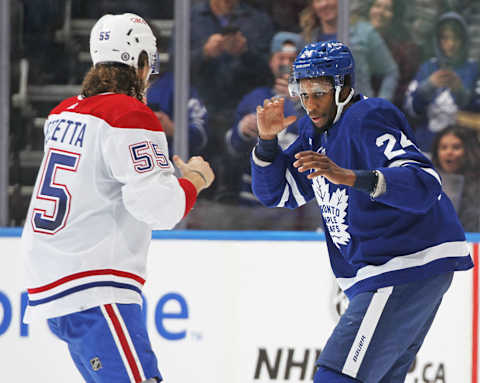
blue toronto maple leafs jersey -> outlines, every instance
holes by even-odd
[[[473,265],[463,231],[451,202],[441,188],[441,180],[430,161],[420,152],[414,142],[413,134],[402,112],[386,100],[375,98],[368,99],[360,96],[360,100],[356,102],[345,111],[340,119],[323,134],[315,127],[307,115],[298,121],[299,137],[286,151],[279,150],[273,162],[261,161],[252,151],[252,187],[257,198],[266,206],[295,208],[315,198],[321,209],[331,266],[339,284],[349,297],[362,292],[422,279],[444,272],[470,269]],[[295,153],[310,150],[323,153],[341,167],[354,170],[376,169],[382,172],[386,181],[386,192],[374,200],[366,193],[345,185],[335,185],[322,176],[311,180],[294,168]]]

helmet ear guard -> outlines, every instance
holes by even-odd
[[[352,98],[354,95],[354,89],[350,87],[350,90],[349,94],[345,100],[346,101],[340,102],[340,95],[342,88],[343,87],[337,86],[335,88],[335,102],[337,106],[337,110],[333,123],[336,123],[339,119],[344,108]]]

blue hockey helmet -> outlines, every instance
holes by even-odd
[[[290,81],[293,86],[300,80],[306,78],[313,78],[325,76],[332,77],[334,81],[335,87],[344,85],[344,79],[346,75],[350,75],[351,79],[350,87],[354,88],[354,61],[353,56],[349,48],[344,44],[335,40],[307,44],[298,55],[293,65],[293,72]]]
[[[299,96],[303,106],[306,109],[301,96],[300,83],[300,79],[309,79],[321,77],[329,77],[333,79],[335,90],[335,102],[337,106],[337,110],[333,123],[337,122],[345,106],[352,98],[354,94],[354,58],[349,48],[341,42],[334,40],[308,44],[298,55],[293,65],[292,72],[289,79],[289,92],[291,96]],[[340,94],[347,75],[350,75],[350,93],[344,101],[340,101]]]

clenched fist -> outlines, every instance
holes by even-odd
[[[209,187],[213,183],[215,176],[213,171],[210,166],[211,165],[200,156],[196,156],[192,157],[185,163],[178,155],[174,155],[173,160],[175,164],[179,170],[182,176],[190,181],[196,188],[198,193],[202,190]]]

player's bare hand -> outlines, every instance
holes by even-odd
[[[296,116],[292,116],[284,117],[284,104],[285,100],[282,98],[274,97],[269,99],[265,99],[263,107],[261,106],[257,106],[257,125],[260,138],[268,140],[270,139],[274,139],[277,134],[296,121]]]
[[[307,175],[307,178],[312,179],[319,176],[323,176],[331,182],[335,184],[342,184],[350,186],[353,186],[356,178],[355,174],[352,170],[343,168],[334,163],[330,158],[323,154],[312,151],[305,151],[295,154],[296,161],[292,165],[298,169],[299,172],[313,171]]]
[[[173,160],[178,169],[179,169],[182,176],[192,182],[196,188],[198,193],[202,190],[209,187],[213,182],[215,178],[214,172],[211,168],[209,163],[200,156],[196,156],[192,157],[185,163],[178,155],[174,155]]]

